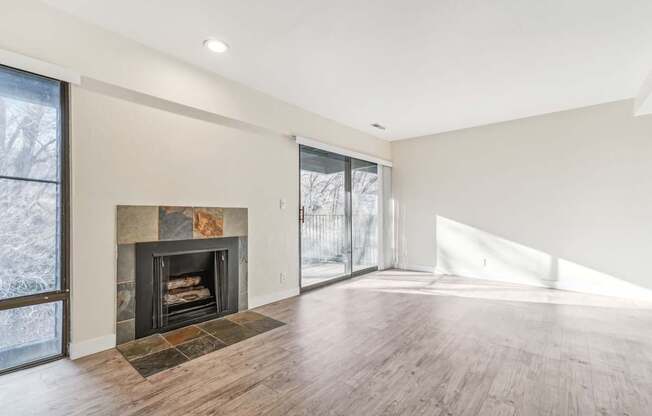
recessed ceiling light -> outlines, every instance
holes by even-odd
[[[220,40],[214,39],[208,39],[204,41],[204,46],[211,51],[217,53],[222,53],[226,52],[229,48],[229,46],[224,42]]]
[[[372,125],[371,123],[371,126],[380,130],[386,130],[386,127],[383,126],[377,123],[373,123]]]

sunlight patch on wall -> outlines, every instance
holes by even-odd
[[[471,226],[440,216],[436,216],[436,272],[441,273],[498,281],[561,289],[594,294],[644,300],[652,300],[652,290],[631,283],[622,279],[498,236]]]

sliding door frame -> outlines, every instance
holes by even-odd
[[[69,143],[70,139],[69,94],[70,88],[68,83],[54,78],[60,84],[60,101],[61,117],[60,124],[61,134],[59,146],[60,162],[59,167],[60,171],[59,184],[60,188],[59,197],[59,205],[60,209],[58,217],[60,234],[58,242],[59,246],[59,289],[51,291],[0,300],[0,311],[41,304],[62,301],[61,353],[32,361],[5,369],[0,369],[0,375],[36,366],[61,359],[68,356],[69,352],[70,316],[70,200],[70,174]],[[52,183],[52,181],[47,181],[5,176],[0,176],[4,179]],[[19,69],[3,66],[13,70],[37,76],[43,78],[52,78]]]
[[[352,163],[353,157],[313,148],[307,145],[299,144],[298,170],[299,174],[298,189],[299,193],[298,218],[299,225],[298,229],[299,245],[299,283],[300,293],[325,287],[326,286],[379,270],[379,265],[355,271],[353,271],[353,250],[352,201]],[[301,184],[301,152],[302,148],[313,149],[338,155],[343,157],[345,162],[345,179],[344,183],[345,197],[345,230],[348,242],[346,251],[347,261],[345,264],[345,274],[334,278],[305,287],[303,286],[302,272],[303,274],[302,259],[302,215],[306,214],[302,212],[303,204]],[[381,165],[375,162],[369,162],[377,164],[379,170]],[[377,256],[377,264],[381,257]],[[380,206],[380,199],[378,203]]]

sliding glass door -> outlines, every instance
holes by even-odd
[[[352,271],[356,272],[378,266],[378,185],[378,166],[372,163],[352,158],[351,162],[352,236]]]
[[[300,146],[300,194],[301,204],[299,217],[301,237],[301,288],[315,287],[359,273],[377,268],[377,259],[378,245],[377,241],[378,185],[377,165],[371,163],[308,147]]]
[[[314,149],[302,147],[300,154],[301,199],[300,219],[301,223],[301,259],[302,287],[312,286],[350,274],[350,249],[347,219],[348,203],[347,175],[349,162],[342,156]]]
[[[66,175],[65,165],[66,85],[58,81],[0,66],[0,373],[60,357],[66,353],[66,314],[68,298],[66,279],[67,270],[65,250]]]

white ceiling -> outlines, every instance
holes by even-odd
[[[118,33],[333,120],[389,140],[424,135],[634,97],[652,66],[652,0],[493,0],[183,0],[45,0],[50,4]],[[206,37],[218,37],[231,45],[231,51],[222,55],[211,54],[201,46]],[[388,127],[385,133],[369,125],[376,122]]]

